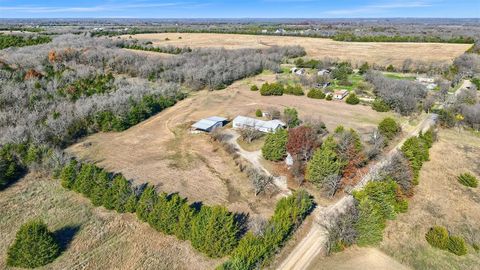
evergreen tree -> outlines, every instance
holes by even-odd
[[[274,133],[270,133],[267,137],[264,145],[262,148],[262,154],[265,159],[273,161],[278,161],[283,159],[286,155],[286,146],[288,139],[288,132],[283,129],[279,129]]]
[[[148,221],[148,218],[154,207],[155,206],[158,199],[158,196],[153,186],[147,186],[143,192],[142,193],[138,201],[136,211],[137,217],[141,220],[145,222]]]
[[[320,187],[322,185],[326,177],[330,175],[340,175],[345,164],[338,156],[336,152],[336,143],[330,135],[325,141],[320,148],[315,151],[313,156],[311,160],[307,163],[306,178]]]
[[[34,220],[22,225],[16,236],[15,242],[10,247],[7,254],[7,265],[9,266],[27,268],[34,268],[46,265],[54,260],[60,255],[60,246],[56,241],[53,234],[48,229],[46,225],[42,221]]]
[[[125,177],[121,175],[116,175],[113,180],[111,188],[113,196],[113,201],[114,209],[118,212],[123,214],[126,210],[125,206],[126,206],[128,200],[133,193],[132,189],[131,184]]]
[[[181,207],[179,212],[178,219],[178,224],[176,228],[175,235],[180,239],[185,240],[190,238],[191,224],[195,216],[195,210],[186,202],[184,202]]]
[[[97,170],[95,166],[92,164],[83,164],[78,175],[73,188],[74,190],[83,194],[88,197],[90,197],[91,193],[92,190],[95,184],[94,182],[95,176]]]
[[[136,210],[138,199],[135,193],[132,193],[128,199],[126,204],[125,207],[125,212],[130,213],[134,213]]]
[[[95,185],[92,190],[91,199],[93,205],[96,206],[100,206],[105,204],[105,198],[108,194],[109,187],[111,182],[109,174],[105,170],[101,170],[97,173],[95,181]]]
[[[229,212],[225,207],[217,206],[212,207],[202,207],[202,209],[193,222],[192,231],[192,245],[200,251],[211,257],[221,257],[230,253],[236,246],[238,242],[238,237],[239,229],[233,214]]]
[[[355,93],[351,93],[346,99],[346,103],[351,105],[355,105],[360,103],[360,99],[357,97]]]
[[[371,201],[367,199],[364,199],[359,202],[358,208],[359,212],[359,218],[356,224],[356,228],[358,236],[357,240],[357,244],[360,246],[375,245],[382,241],[383,237],[383,231],[385,227],[385,220],[375,207]]]
[[[61,172],[60,179],[61,177],[61,184],[64,188],[71,189],[72,189],[75,183],[77,175],[78,162],[75,160],[71,160],[68,165],[63,168]]]
[[[157,199],[155,205],[154,205],[152,210],[149,214],[148,218],[148,222],[152,227],[158,231],[162,232],[166,232],[165,229],[165,225],[167,221],[163,220],[164,216],[163,215],[163,211],[167,202],[167,194],[165,193],[161,193],[161,194],[157,196]]]
[[[296,109],[294,108],[285,108],[284,111],[284,119],[288,128],[292,128],[298,126],[301,122],[299,118],[298,117],[298,113]]]

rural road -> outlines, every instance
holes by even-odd
[[[315,220],[310,231],[282,263],[278,268],[281,270],[299,270],[308,269],[311,264],[318,255],[322,254],[326,254],[327,250],[329,235],[327,228],[342,214],[346,212],[355,202],[352,195],[347,195],[334,204],[327,207],[317,207],[313,213]],[[368,183],[371,179],[390,159],[401,147],[407,138],[412,136],[416,136],[421,132],[425,131],[435,124],[437,118],[437,114],[428,114],[417,126],[412,132],[401,141],[389,152],[383,160],[373,165],[370,170],[355,187],[354,189],[359,189]]]

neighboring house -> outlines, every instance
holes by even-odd
[[[323,76],[329,74],[330,74],[330,70],[324,69],[323,69],[317,72],[318,77],[319,76]]]
[[[264,29],[262,31],[263,35],[264,34],[268,33],[268,30]]]
[[[239,129],[244,128],[252,128],[259,131],[266,133],[272,133],[281,128],[285,128],[286,124],[279,120],[274,120],[266,121],[248,117],[242,116],[237,116],[233,121],[233,128]]]
[[[334,99],[341,100],[347,96],[349,92],[346,90],[341,90],[334,92],[333,97]]]
[[[192,125],[192,129],[208,132],[210,132],[220,127],[222,127],[229,121],[225,118],[216,116],[213,116],[208,118],[202,119]]]
[[[275,34],[281,34],[285,33],[285,30],[283,29],[277,29],[275,32]]]
[[[305,73],[305,69],[303,68],[297,68],[295,67],[291,69],[291,71],[293,74],[300,75],[304,75]]]
[[[435,81],[435,79],[434,78],[422,77],[418,77],[415,79],[419,82],[423,84],[427,84],[434,83]]]

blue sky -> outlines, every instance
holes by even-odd
[[[367,0],[363,1],[345,0],[235,0],[231,1],[211,0],[187,0],[183,1],[167,0],[105,0],[101,1],[83,0],[0,0],[0,18],[79,18],[83,17],[110,18],[124,17],[129,18],[357,18],[380,17],[421,17],[480,18],[480,0]]]

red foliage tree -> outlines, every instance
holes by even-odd
[[[289,134],[287,143],[286,147],[288,152],[294,159],[299,160],[305,161],[309,160],[313,153],[314,149],[318,146],[317,143],[316,135],[312,129],[312,128],[305,126],[298,126],[300,127],[293,128],[289,130]]]

